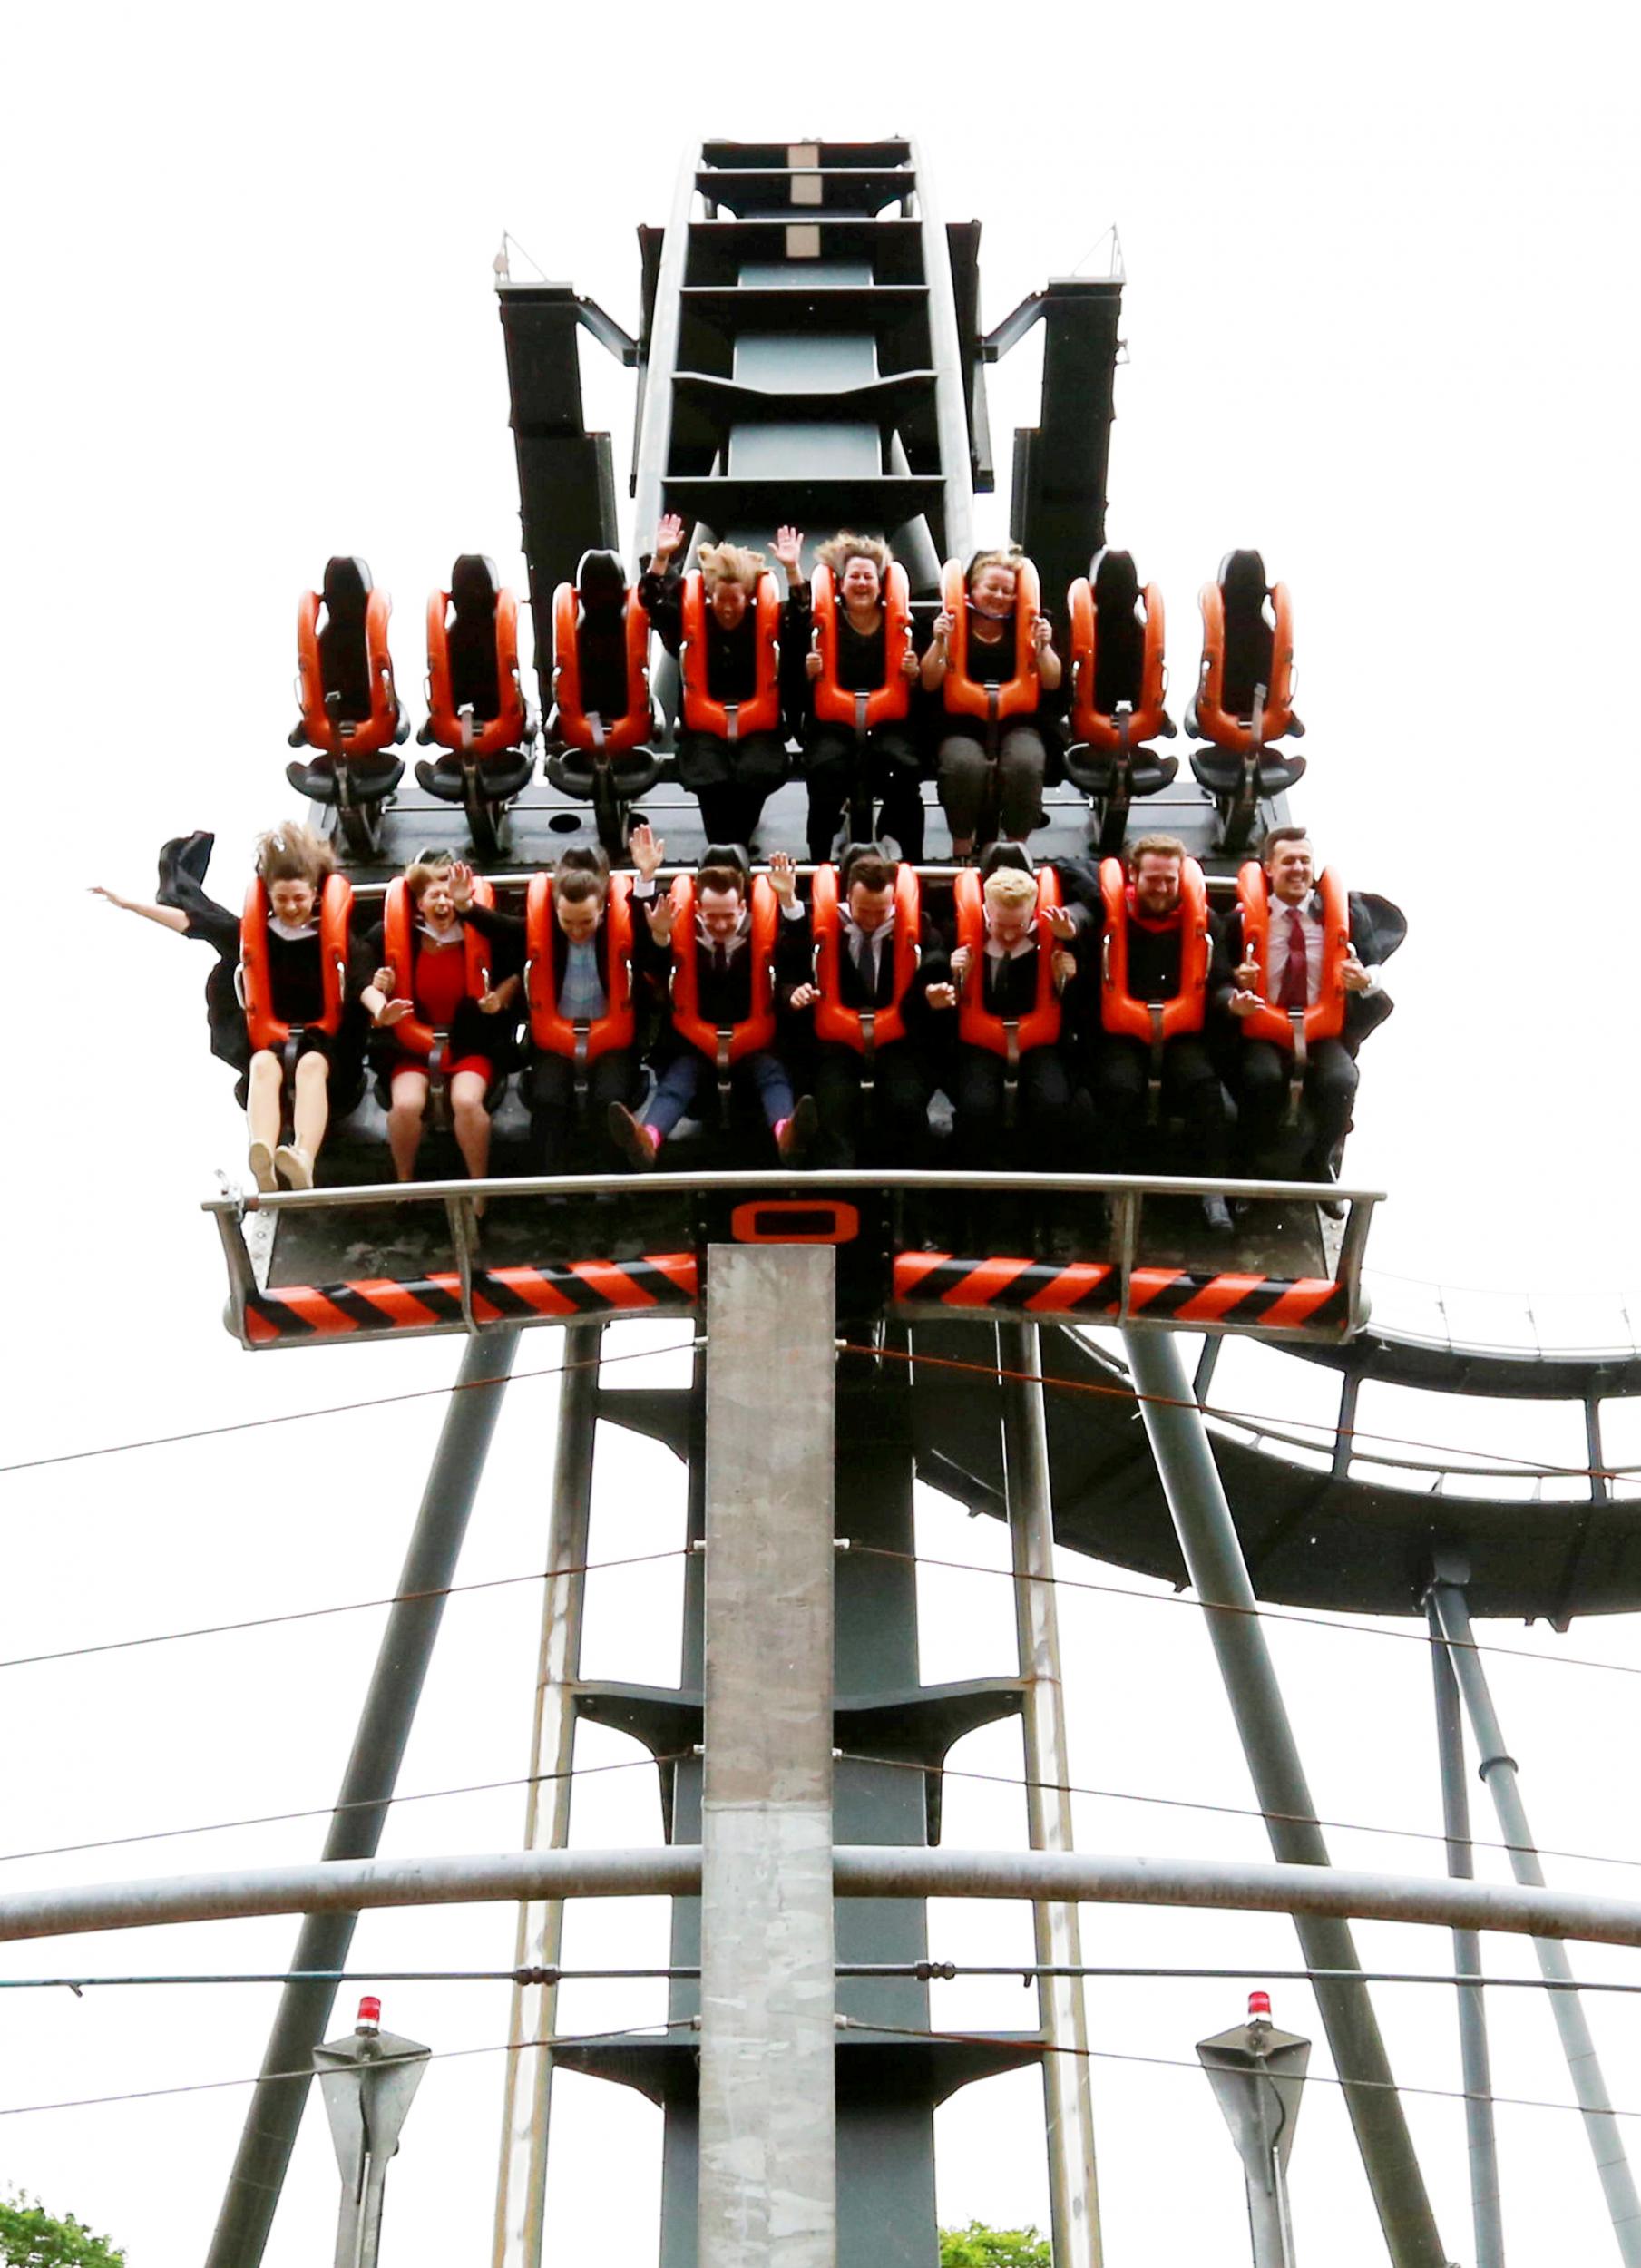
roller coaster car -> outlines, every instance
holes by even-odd
[[[589,550],[579,562],[576,585],[559,584],[553,602],[553,710],[548,726],[547,778],[562,795],[593,807],[600,843],[613,858],[624,854],[631,804],[657,785],[662,766],[646,745],[655,728],[649,674],[650,622],[614,552]]]
[[[1091,801],[1091,828],[1100,852],[1112,855],[1122,846],[1131,799],[1153,795],[1171,785],[1178,769],[1178,758],[1142,745],[1157,736],[1174,738],[1176,728],[1165,710],[1165,613],[1157,586],[1140,586],[1130,553],[1105,548],[1091,563],[1090,575],[1072,582],[1069,593],[1071,744],[1064,759],[1068,777]]]
[[[1264,562],[1256,551],[1236,550],[1225,556],[1216,582],[1204,587],[1199,598],[1205,635],[1199,681],[1184,719],[1187,735],[1209,745],[1190,756],[1194,775],[1215,801],[1220,822],[1219,848],[1235,851],[1248,842],[1260,798],[1273,798],[1295,784],[1305,769],[1305,759],[1294,751],[1276,753],[1270,744],[1286,736],[1302,737],[1304,728],[1293,709],[1294,655],[1291,603],[1285,585],[1266,586]]]
[[[321,592],[304,592],[298,604],[298,722],[289,736],[290,746],[315,749],[313,760],[291,762],[286,776],[298,793],[336,808],[348,848],[362,856],[373,856],[380,842],[383,804],[401,780],[405,764],[390,751],[408,737],[409,724],[397,698],[388,642],[389,597],[373,587],[370,569],[361,558],[337,555],[327,562]]]
[[[420,786],[435,798],[464,807],[473,846],[485,859],[503,854],[508,804],[526,787],[534,766],[532,744],[538,727],[523,692],[517,650],[517,598],[499,584],[494,562],[484,555],[465,554],[455,559],[449,590],[430,593],[426,617],[428,719],[417,736],[422,746],[438,745],[446,753],[415,767]]]

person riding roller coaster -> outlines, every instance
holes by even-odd
[[[972,870],[959,875],[955,892],[957,943],[949,962],[958,1012],[958,1043],[951,1084],[957,1160],[969,1169],[1073,1169],[1071,1089],[1062,1046],[1062,994],[1078,973],[1077,921],[1060,903],[1057,878],[1047,867],[1035,875],[1012,860],[1025,857],[1015,846],[1000,845],[993,855],[999,862],[983,880]]]
[[[1405,940],[1406,919],[1390,901],[1367,894],[1347,893],[1332,870],[1316,876],[1312,846],[1304,827],[1289,825],[1269,830],[1257,865],[1249,863],[1239,875],[1237,905],[1222,924],[1214,982],[1215,1004],[1234,1020],[1233,1085],[1238,1100],[1245,1171],[1259,1175],[1296,1169],[1303,1179],[1336,1180],[1358,1084],[1357,1053],[1364,1038],[1391,1014],[1393,1004],[1382,987],[1380,966]]]
[[[1021,842],[1042,822],[1041,798],[1052,748],[1058,749],[1059,733],[1052,721],[1062,681],[1062,663],[1052,643],[1050,619],[1038,611],[1038,581],[1032,563],[1015,549],[980,552],[964,573],[954,561],[943,571],[943,605],[920,670],[923,689],[942,697],[947,718],[938,750],[939,795],[951,830],[952,856],[962,861],[977,846],[999,837]]]
[[[921,908],[918,879],[911,865],[899,865],[871,845],[851,846],[838,867],[820,866],[814,876],[807,938],[809,962],[786,998],[792,1012],[812,1012],[815,1038],[811,1086],[819,1121],[814,1162],[835,1168],[854,1167],[864,1149],[872,1164],[923,1167],[930,1161],[929,1105],[936,1081],[936,1055],[941,1041],[932,1012],[954,1010],[958,996],[947,978],[946,952]]]
[[[639,583],[639,599],[667,650],[679,660],[682,682],[677,764],[679,781],[697,797],[708,840],[750,845],[766,800],[786,777],[785,709],[793,705],[783,681],[782,652],[802,652],[784,621],[804,587],[797,562],[801,537],[786,527],[777,532],[777,554],[786,569],[787,596],[786,610],[761,552],[727,543],[699,546],[699,568],[680,577],[671,565],[685,539],[684,523],[669,513],[659,523],[650,564]]]
[[[372,964],[348,937],[351,894],[329,845],[304,826],[294,824],[269,830],[258,838],[256,869],[242,916],[212,901],[202,887],[215,838],[203,832],[166,843],[161,854],[157,903],[132,901],[100,885],[93,892],[121,909],[211,946],[218,957],[205,988],[212,1051],[239,1073],[235,1098],[248,1112],[249,1170],[259,1190],[309,1188],[334,1100],[339,1111],[351,1110],[361,1088],[364,1024],[358,1002]],[[281,1139],[288,1117],[291,1139]]]
[[[1063,861],[1059,870],[1076,903],[1079,930],[1099,937],[1099,960],[1079,975],[1076,1001],[1079,1064],[1091,1102],[1101,1170],[1133,1174],[1157,1166],[1144,1152],[1160,1139],[1163,1123],[1175,1113],[1184,1119],[1190,1157],[1187,1169],[1219,1178],[1230,1170],[1230,1130],[1224,1090],[1205,1033],[1212,942],[1203,872],[1177,838],[1153,834],[1130,845],[1125,861]],[[1217,1234],[1233,1227],[1226,1199],[1216,1193],[1202,1198],[1206,1220]]]
[[[807,846],[811,861],[828,859],[845,806],[865,806],[857,816],[870,835],[870,806],[881,799],[881,830],[894,838],[902,856],[916,864],[924,856],[924,816],[919,787],[919,747],[910,721],[912,692],[920,674],[913,644],[905,572],[882,540],[845,531],[816,547],[813,586],[793,590],[787,610],[792,637],[801,641],[806,615],[809,623],[801,736],[808,795]]]
[[[383,919],[367,942],[380,962],[361,1002],[387,1043],[380,1055],[389,1087],[388,1142],[396,1178],[402,1182],[413,1179],[433,1083],[444,1080],[455,1139],[471,1178],[484,1178],[488,1168],[491,1126],[487,1098],[512,1050],[507,1012],[520,991],[517,973],[493,974],[491,942],[466,917],[475,902],[472,872],[441,853],[412,863],[389,891]]]
[[[767,875],[753,879],[741,846],[709,846],[695,875],[678,875],[669,894],[659,896],[655,882],[666,847],[642,822],[633,831],[630,847],[639,876],[631,894],[644,918],[633,924],[637,965],[666,992],[668,1021],[654,1054],[659,1083],[640,1117],[618,1101],[608,1111],[610,1134],[630,1162],[648,1169],[674,1128],[717,1086],[717,1129],[727,1133],[732,1119],[756,1114],[763,1119],[783,1161],[800,1156],[816,1125],[813,1101],[796,1104],[789,1071],[775,1047],[777,1025],[776,962],[781,928],[802,922],[792,858],[777,853]]]

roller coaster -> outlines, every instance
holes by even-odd
[[[1603,1459],[1601,1405],[1641,1392],[1635,1348],[1569,1354],[1423,1339],[1373,1319],[1362,1274],[1378,1191],[1291,1179],[711,1168],[628,1176],[540,1174],[518,1100],[500,1102],[489,1178],[386,1180],[380,1110],[367,1097],[327,1148],[318,1188],[225,1191],[207,1203],[228,1266],[227,1325],[249,1352],[444,1334],[464,1339],[463,1366],[324,1860],[372,1859],[487,1440],[522,1329],[551,1323],[567,1333],[533,1772],[566,1768],[578,1720],[618,1726],[654,1753],[669,1842],[705,1870],[673,1904],[669,2028],[653,2038],[554,2039],[562,1883],[523,1902],[493,2261],[529,2268],[542,2260],[551,2075],[556,2064],[642,2089],[665,2113],[662,2266],[929,2268],[934,2257],[933,2108],[959,2086],[1025,2063],[1043,2067],[1056,2268],[1102,2260],[1081,1983],[1073,1866],[1051,1559],[1054,1544],[1197,1591],[1279,1862],[1327,1871],[1329,1856],[1255,1606],[1426,1618],[1435,1661],[1451,1873],[1469,1872],[1460,1693],[1520,1882],[1542,1882],[1469,1616],[1572,1618],[1641,1608],[1641,1522]],[[1292,617],[1276,591],[1273,651],[1250,706],[1226,692],[1225,586],[1208,586],[1190,764],[1163,749],[1161,598],[1122,583],[1140,639],[1121,699],[1095,707],[1093,626],[1115,613],[1105,503],[1122,277],[1052,279],[990,331],[980,323],[979,226],[944,222],[913,142],[704,143],[687,159],[665,225],[643,228],[638,337],[571,285],[498,275],[533,649],[519,660],[517,602],[464,562],[428,606],[428,758],[408,773],[386,603],[361,584],[366,671],[348,687],[321,650],[329,591],[302,601],[302,715],[289,775],[336,836],[358,905],[429,846],[471,859],[503,905],[571,845],[621,854],[633,819],[650,819],[683,872],[706,845],[673,763],[677,670],[642,649],[643,735],[566,733],[581,561],[620,549],[610,435],[585,430],[576,342],[586,332],[636,376],[630,492],[640,533],[676,513],[697,539],[767,546],[778,523],[883,535],[904,565],[919,636],[942,607],[942,563],[972,552],[973,497],[997,484],[986,372],[1036,325],[1045,344],[1040,422],[1012,440],[1011,532],[1036,565],[1057,642],[1084,662],[1063,777],[1046,792],[1039,860],[1116,852],[1142,814],[1183,840],[1223,902],[1256,830],[1290,816]],[[924,1896],[833,1897],[833,1852],[917,1856],[940,1841],[942,1764],[963,1733],[1011,1715],[1023,1721],[1033,1851],[1067,1863],[1036,1888],[1040,2021],[1019,2034],[943,2036],[931,2025]],[[662,1442],[688,1471],[690,1558],[678,1688],[584,1680],[578,1655],[594,1439],[601,1420]],[[1369,1383],[1578,1405],[1589,1447],[1585,1501],[1500,1499],[1479,1472],[1398,1480],[1356,1426],[1360,1390]],[[1390,2258],[1400,2268],[1448,2263],[1345,1918],[1293,1909]],[[1017,1578],[1020,1676],[923,1686],[917,1667],[912,1505],[915,1480],[1008,1525]],[[251,2268],[262,2257],[320,2041],[357,1914],[315,1909],[303,1928],[210,2256],[210,2268]],[[1216,1349],[1242,1334],[1338,1376],[1337,1414],[1318,1442],[1214,1412]],[[1641,2263],[1641,2211],[1576,1994],[1552,1995],[1621,2259]],[[1503,2259],[1481,1995],[1460,1990],[1477,2261]],[[692,1383],[622,1391],[599,1374],[602,1326],[647,1317],[698,1319]],[[569,1783],[532,1791],[525,1852],[541,1858],[568,1843]],[[1055,1243],[973,1236],[977,1212],[1025,1194]],[[770,799],[761,841],[802,856],[802,789]],[[1205,1232],[1197,1198],[1218,1188],[1247,1204],[1231,1245]],[[764,1660],[791,1665],[791,1706],[763,1716]],[[920,865],[926,901],[944,904],[954,868]],[[1475,1971],[1478,1939],[1458,1932],[1456,1970]],[[1182,1368],[1180,1334],[1203,1341],[1195,1380]]]

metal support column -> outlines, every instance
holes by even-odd
[[[1573,1972],[1563,1945],[1553,1940],[1534,1940],[1541,1971],[1547,1982],[1558,1987],[1548,1997],[1625,2268],[1641,2268],[1641,2205],[1579,1996],[1565,1989]],[[1480,1657],[1476,1649],[1464,1590],[1439,1570],[1429,1598],[1469,1713],[1479,1752],[1479,1774],[1490,1790],[1518,1883],[1543,1887],[1545,1880],[1518,1786],[1516,1761],[1507,1752]]]
[[[1008,1322],[998,1326],[999,1365],[1003,1376],[1004,1458],[1020,1666],[1025,1684],[1023,1719],[1031,1847],[1034,1850],[1070,1852],[1074,1847],[1069,1748],[1053,1577],[1052,1511],[1038,1326]],[[1040,1980],[1040,2015],[1049,2048],[1043,2069],[1054,2268],[1100,2268],[1101,2252],[1085,1989],[1081,1978],[1066,1976]],[[1082,1963],[1078,1907],[1044,1902],[1033,1905],[1037,1962],[1071,1969]]]
[[[710,1246],[708,1258],[706,1559],[698,2268],[833,2268],[836,2249],[835,1954],[832,1901],[835,1256],[830,1246]]]
[[[516,1326],[475,1333],[467,1342],[374,1669],[323,1853],[326,1861],[372,1857],[376,1852],[457,1560],[520,1336]],[[207,2259],[207,2268],[259,2268],[308,2096],[313,2050],[323,2038],[337,1992],[334,1980],[313,1980],[285,1985]],[[289,1965],[297,1972],[345,1969],[357,1915],[343,1912],[309,1915],[304,1921]]]
[[[565,1373],[561,1385],[523,1849],[561,1849],[568,1846],[575,1721],[574,1684],[580,1671],[601,1324],[571,1325],[565,1332]],[[505,2060],[503,2129],[493,2249],[493,2268],[541,2268],[552,2066],[552,2051],[541,2044],[556,2029],[557,1986],[543,1984],[513,1988],[509,2036],[513,2050]],[[521,1906],[514,1953],[518,1968],[557,1968],[562,1950],[563,1902],[551,1899]]]
[[[1191,1582],[1197,1592],[1274,1851],[1281,1860],[1324,1867],[1329,1858],[1260,1621],[1244,1554],[1199,1412],[1191,1395],[1176,1344],[1167,1332],[1130,1326],[1123,1332],[1127,1357]],[[1447,2262],[1366,1987],[1347,1978],[1317,1978],[1314,1990],[1394,2268],[1446,2268]],[[1321,1970],[1353,1970],[1361,1968],[1348,1922],[1312,1916],[1295,1922],[1305,1962]]]
[[[1505,2260],[1484,1993],[1480,1984],[1460,1984],[1457,1994],[1477,2268],[1503,2268]],[[1474,1872],[1459,1689],[1433,1601],[1426,1601],[1432,1639],[1431,1658],[1448,1872],[1454,1878],[1471,1879]],[[1480,1973],[1480,1938],[1474,1930],[1456,1929],[1451,1932],[1455,1970],[1463,1977]]]

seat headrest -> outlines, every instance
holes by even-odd
[[[1000,869],[1013,868],[1033,875],[1037,869],[1026,846],[1019,842],[1000,840],[989,846],[982,855],[979,869],[982,882]]]
[[[488,615],[493,612],[500,588],[497,570],[493,562],[485,555],[463,554],[454,561],[451,573],[450,594],[453,604],[459,614]]]
[[[1119,611],[1131,607],[1138,599],[1139,591],[1138,574],[1131,554],[1124,551],[1108,548],[1100,551],[1090,564],[1090,578],[1097,607],[1104,611]]]
[[[874,857],[893,867],[900,862],[879,839],[850,842],[842,849],[837,861],[840,889],[846,896],[851,869],[855,862],[864,857]]]
[[[359,557],[339,555],[329,558],[325,568],[321,594],[327,608],[333,612],[359,612],[373,586],[371,572],[366,562]]]
[[[1221,563],[1217,579],[1228,607],[1238,601],[1245,605],[1261,606],[1266,594],[1266,576],[1261,554],[1255,550],[1235,550],[1226,555]]]
[[[589,612],[617,611],[624,605],[627,589],[625,571],[618,554],[605,550],[590,550],[582,555],[577,570],[577,589],[583,606]]]
[[[749,884],[751,876],[751,863],[747,847],[737,843],[708,843],[698,861],[698,871],[712,866],[729,867],[738,870]]]

